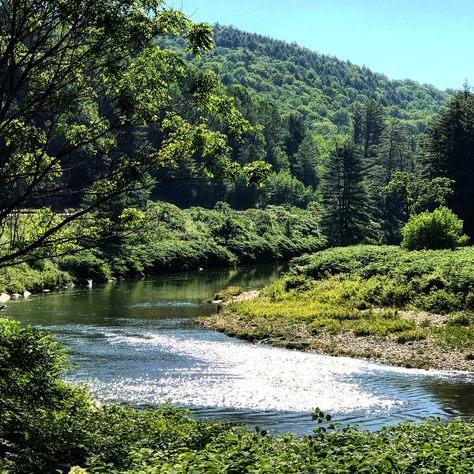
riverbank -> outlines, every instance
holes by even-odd
[[[241,301],[231,301],[217,314],[202,321],[213,328],[234,337],[288,348],[319,352],[331,355],[367,358],[395,365],[414,368],[469,371],[474,373],[474,314],[472,310],[472,297],[474,285],[474,250],[405,252],[395,247],[360,247],[331,249],[298,259],[293,262],[289,275],[262,290],[259,296],[251,300],[241,297]]]
[[[204,324],[227,335],[252,342],[269,344],[274,346],[313,352],[334,356],[342,356],[368,359],[388,364],[410,368],[465,371],[474,372],[474,360],[468,360],[464,351],[452,347],[448,349],[444,346],[439,344],[435,338],[428,338],[421,340],[414,340],[401,343],[387,337],[381,337],[366,335],[357,336],[350,332],[338,333],[321,332],[316,334],[304,324],[276,324],[275,321],[264,324],[247,319],[238,313],[226,310],[210,317],[200,319]]]
[[[95,247],[70,256],[0,269],[0,293],[22,293],[26,290],[33,292],[62,287],[69,283],[91,279],[95,283],[107,282],[111,278],[133,278],[179,271],[231,267],[239,265],[285,261],[304,253],[318,250],[325,246],[325,240],[319,229],[319,220],[311,211],[270,205],[265,209],[251,209],[244,211],[236,211],[223,204],[213,209],[194,208],[182,209],[168,203],[150,202],[140,229],[120,239],[99,241]]]

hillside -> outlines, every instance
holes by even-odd
[[[350,115],[356,104],[372,99],[383,106],[388,115],[397,117],[412,124],[418,132],[424,131],[427,121],[435,114],[439,112],[441,107],[452,94],[452,91],[442,91],[430,85],[423,85],[411,80],[389,80],[385,75],[373,72],[366,67],[360,67],[346,61],[320,54],[299,46],[256,34],[243,32],[233,27],[215,25],[214,32],[216,47],[212,53],[202,58],[202,64],[217,70],[225,85],[241,85],[263,97],[278,101],[280,112],[286,113],[299,111],[314,125],[315,131],[326,132],[347,131],[350,125]]]

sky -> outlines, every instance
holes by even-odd
[[[391,79],[412,79],[422,83],[430,83],[442,89],[451,88],[460,89],[467,78],[470,85],[474,85],[474,0],[299,0],[293,1],[275,0],[169,0],[167,4],[188,13],[193,20],[234,26],[245,31],[257,33],[298,44],[318,52],[336,57],[387,75]]]

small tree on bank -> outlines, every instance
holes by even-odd
[[[451,210],[446,207],[441,207],[431,212],[425,212],[412,216],[402,230],[403,237],[402,246],[408,250],[439,249],[450,249],[465,245],[469,240],[467,236],[463,234],[463,221],[456,216]]]

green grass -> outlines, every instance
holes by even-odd
[[[239,295],[243,293],[243,289],[239,286],[230,286],[214,294],[213,299],[214,300],[230,301],[232,298]]]
[[[276,344],[312,343],[322,335],[346,334],[357,337],[372,337],[392,343],[405,344],[426,340],[435,351],[456,350],[465,353],[466,357],[474,351],[474,249],[468,248],[456,250],[409,252],[396,247],[356,246],[330,249],[295,259],[292,263],[289,274],[263,289],[258,299],[233,303],[226,308],[215,327],[237,336],[253,340],[268,340]],[[433,317],[429,314],[447,314],[447,324],[441,323],[442,317]],[[429,312],[424,316],[414,317],[421,311]]]
[[[289,280],[293,286],[292,277],[286,277],[264,289],[262,297],[255,300],[231,303],[226,310],[227,314],[237,313],[240,318],[262,328],[266,326],[274,328],[276,321],[286,325],[305,326],[309,332],[316,334],[321,332],[336,333],[346,332],[361,336],[370,335],[384,337],[416,330],[417,326],[414,320],[402,318],[397,312],[391,309],[379,311],[368,309],[371,305],[367,295],[372,289],[371,282],[339,280],[335,278],[321,281],[314,281],[311,289],[306,288],[303,292],[298,287],[287,290]],[[418,335],[427,329],[419,328]],[[266,336],[271,336],[270,331]]]

